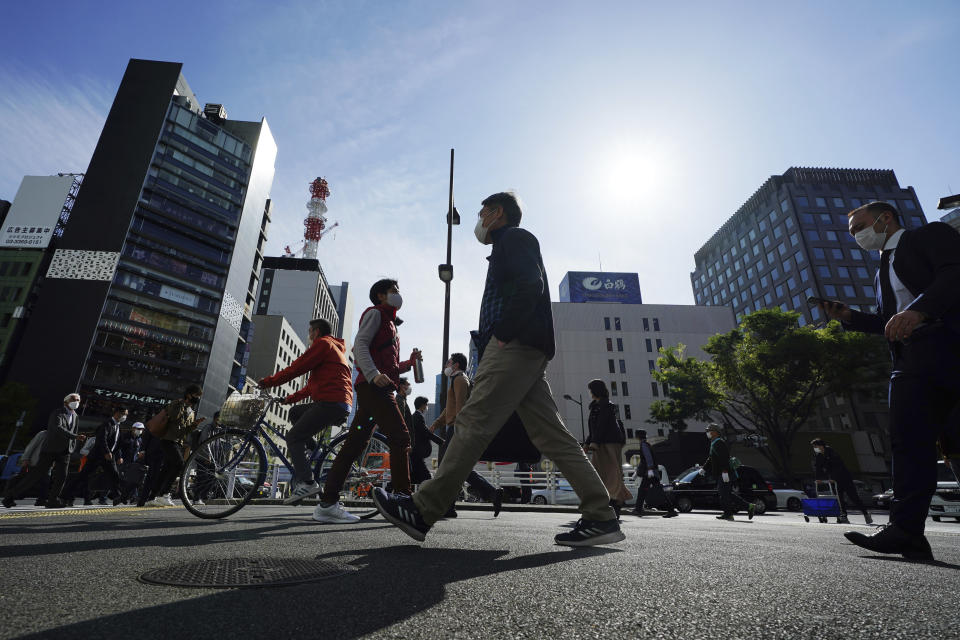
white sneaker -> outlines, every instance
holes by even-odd
[[[324,508],[321,504],[317,505],[313,513],[313,519],[318,522],[323,523],[339,523],[346,524],[358,522],[360,518],[344,509],[339,502]]]
[[[283,504],[290,504],[316,494],[322,491],[322,487],[317,482],[305,483],[299,481],[295,481],[293,489],[289,497],[283,500]]]
[[[192,502],[193,505],[198,506],[203,506],[206,504],[205,503],[200,497]]]
[[[162,497],[159,496],[145,503],[145,506],[150,507],[167,507],[168,505],[164,502]]]

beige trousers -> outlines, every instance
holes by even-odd
[[[486,448],[513,412],[517,411],[532,442],[546,458],[550,459],[569,482],[581,501],[579,509],[585,519],[599,521],[613,520],[616,516],[609,504],[610,498],[595,469],[574,437],[568,432],[561,419],[545,376],[548,360],[543,352],[514,341],[500,348],[494,341],[487,347],[479,366],[470,397],[457,416],[455,424],[456,434],[447,450],[434,478],[423,483],[412,498],[426,523],[432,524],[440,518],[454,501],[467,477]]]
[[[618,443],[591,444],[592,462],[597,471],[611,498],[623,503],[631,499],[632,495],[623,482],[623,474],[621,465],[623,445]]]

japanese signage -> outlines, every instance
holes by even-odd
[[[0,247],[45,249],[49,246],[52,235],[74,182],[74,176],[24,176],[15,198],[0,231]]]
[[[568,272],[560,285],[560,301],[577,303],[600,302],[630,304],[642,304],[638,273],[603,272]]]

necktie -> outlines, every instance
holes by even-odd
[[[881,300],[882,308],[880,311],[885,322],[897,313],[897,304],[890,280],[890,258],[891,250],[884,250],[881,254],[881,262],[879,270],[879,277],[881,293]]]

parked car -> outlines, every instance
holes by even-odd
[[[777,496],[777,508],[792,511],[802,511],[802,500],[808,496],[802,491],[791,489],[773,489],[773,493]]]
[[[578,505],[580,500],[567,481],[562,477],[558,479],[554,500],[552,497],[551,492],[548,488],[541,486],[533,490],[531,494],[531,503],[542,505],[550,504],[567,505]],[[634,467],[627,465],[623,465],[624,482],[632,497],[624,504],[627,506],[635,506],[637,491],[642,479],[633,477]],[[663,465],[659,465],[661,483],[666,489],[669,485],[669,479],[666,469]],[[651,504],[648,500],[647,505],[656,508],[661,505]]]
[[[719,496],[716,486],[716,479],[699,475],[699,466],[686,471],[673,482],[671,495],[678,511],[685,513],[695,509],[721,509]],[[734,488],[744,499],[756,505],[756,513],[761,514],[769,510],[776,510],[778,502],[776,494],[756,469],[746,466],[740,466],[737,471],[739,477]]]
[[[938,464],[937,489],[931,501],[928,513],[932,520],[939,522],[944,517],[953,517],[955,521],[960,522],[960,485],[952,470],[941,460]]]
[[[881,493],[872,496],[871,501],[874,507],[886,509],[890,507],[890,503],[893,497],[893,489],[889,489]]]

